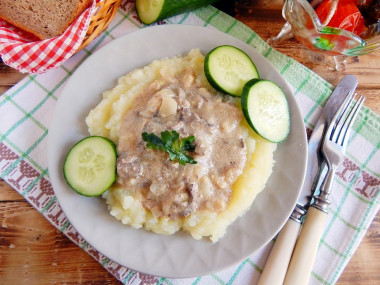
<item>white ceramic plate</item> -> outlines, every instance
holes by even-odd
[[[303,121],[294,98],[286,82],[268,61],[251,47],[235,38],[210,28],[180,25],[166,25],[142,29],[119,38],[102,48],[87,59],[75,72],[69,80],[58,100],[53,121],[49,130],[48,156],[50,177],[57,198],[68,219],[81,235],[95,248],[113,261],[132,269],[149,274],[168,277],[191,277],[203,275],[222,270],[239,262],[251,255],[270,241],[286,221],[296,203],[303,180],[306,166],[306,138]],[[171,236],[158,235],[144,230],[137,230],[124,225],[109,214],[104,201],[100,198],[89,198],[78,195],[67,186],[63,178],[62,169],[64,158],[71,145],[88,134],[85,122],[86,115],[101,99],[102,92],[114,86],[118,78],[134,69],[143,67],[154,60],[186,53],[192,48],[200,48],[204,54],[220,44],[234,45],[245,51],[255,62],[262,78],[272,80],[282,87],[288,97],[291,115],[291,130],[288,139],[279,145],[275,153],[276,165],[265,189],[257,198],[249,211],[229,227],[226,235],[216,245],[205,239],[198,241],[181,232]]]

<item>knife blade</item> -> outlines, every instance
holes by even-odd
[[[354,92],[358,84],[357,78],[352,75],[346,75],[338,84],[326,103],[316,124],[308,143],[308,163],[302,188],[298,202],[289,219],[278,235],[275,243],[267,260],[266,264],[259,281],[259,285],[269,285],[283,284],[291,256],[301,227],[303,218],[307,212],[307,208],[314,193],[318,190],[324,179],[326,171],[326,165],[321,155],[319,155],[320,151],[321,140],[336,111],[338,106],[343,102],[346,97]]]

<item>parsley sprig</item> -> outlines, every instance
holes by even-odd
[[[147,143],[145,148],[164,151],[168,153],[171,161],[177,159],[181,165],[185,165],[186,163],[193,164],[198,164],[193,158],[183,152],[185,151],[192,152],[195,150],[195,146],[193,143],[195,139],[195,136],[189,136],[185,138],[180,139],[178,132],[174,131],[167,131],[169,130],[161,132],[161,138],[152,133],[143,132],[142,135],[143,140]]]

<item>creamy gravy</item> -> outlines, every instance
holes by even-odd
[[[214,95],[196,81],[194,72],[190,69],[185,70],[182,74],[175,76],[169,68],[163,68],[160,73],[161,78],[150,84],[134,101],[131,107],[124,116],[122,123],[118,149],[119,154],[117,167],[118,177],[118,182],[133,192],[134,197],[139,200],[144,207],[152,212],[157,217],[166,216],[173,219],[187,216],[198,210],[207,210],[218,212],[226,209],[231,195],[231,186],[242,172],[246,162],[247,151],[240,125],[243,116],[241,110],[235,105],[233,97]],[[176,130],[182,139],[190,135],[195,135],[195,152],[187,153],[199,163],[182,165],[176,162],[170,161],[166,152],[146,148],[146,144],[142,139],[142,132],[154,133],[158,136],[164,130]]]

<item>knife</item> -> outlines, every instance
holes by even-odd
[[[338,107],[348,95],[353,93],[358,85],[358,81],[356,77],[352,75],[346,75],[339,83],[329,98],[319,118],[308,143],[308,160],[306,173],[299,200],[289,219],[278,235],[268,258],[266,264],[259,281],[258,285],[270,285],[283,284],[290,260],[302,223],[303,218],[306,214],[310,199],[322,183],[324,179],[327,167],[320,153],[321,138],[322,138]]]

